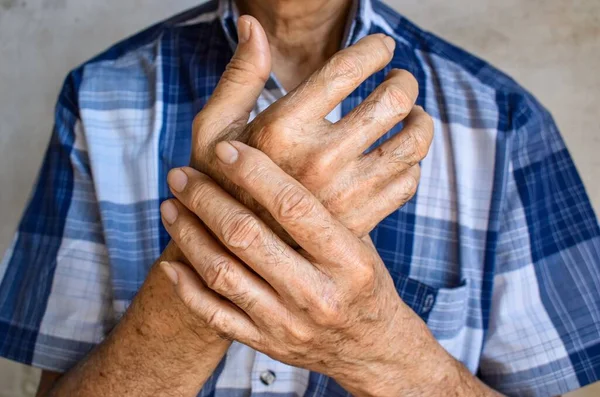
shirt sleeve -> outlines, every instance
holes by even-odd
[[[84,356],[106,333],[113,315],[107,251],[104,242],[98,207],[77,102],[78,73],[74,72],[66,79],[56,107],[54,127],[37,182],[13,240],[0,265],[0,356],[26,364],[58,372],[65,372]]]
[[[487,384],[504,393],[516,396],[556,396],[600,380],[600,231],[597,220],[581,180],[556,126],[549,113],[532,98],[526,97],[513,117],[513,123],[522,125],[513,130],[513,135],[506,138],[508,176],[503,197],[503,209],[500,220],[492,301],[479,375]]]

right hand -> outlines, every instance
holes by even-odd
[[[370,75],[384,68],[392,59],[395,41],[382,34],[367,36],[354,45],[337,53],[318,71],[247,124],[251,112],[270,75],[271,67],[270,50],[266,35],[259,22],[250,16],[241,16],[238,22],[239,46],[211,98],[194,120],[191,166],[210,176],[220,185],[259,216],[289,243],[291,239],[266,211],[248,195],[235,186],[220,173],[214,154],[214,148],[221,140],[239,140],[261,150],[286,172],[300,182],[320,200],[335,218],[359,237],[365,236],[385,217],[406,203],[415,194],[420,174],[419,162],[428,152],[433,134],[433,121],[422,108],[415,105],[418,92],[418,82],[408,71],[392,70],[381,85],[358,106],[334,125],[324,118],[347,96]],[[370,153],[363,154],[374,142],[401,121],[405,121],[403,130]]]

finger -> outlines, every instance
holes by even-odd
[[[352,46],[340,51],[327,61],[325,65],[282,99],[276,103],[272,110],[283,115],[290,115],[304,120],[313,119],[322,119],[327,115],[346,97],[368,77],[385,67],[391,60],[395,46],[395,40],[383,34],[376,34],[365,37]]]
[[[249,266],[281,295],[294,298],[289,292],[289,287],[308,280],[314,280],[316,269],[294,250],[287,245],[256,216],[244,206],[232,197],[207,176],[189,167],[170,171],[167,179],[173,193],[182,204],[196,214],[227,248],[236,256]],[[180,183],[181,179],[185,179],[185,183]]]
[[[163,222],[167,231],[187,259],[209,288],[231,301],[255,320],[269,316],[281,314],[282,307],[275,291],[266,282],[229,254],[207,231],[195,215],[176,200],[167,200],[161,206],[161,211]]]
[[[419,89],[417,81],[413,75],[406,70],[393,69],[387,76],[385,81],[370,94],[363,102],[335,124],[339,136],[336,140],[336,151],[348,158],[355,158],[369,148],[374,142],[400,122],[410,113],[416,101]]]
[[[408,202],[416,192],[420,176],[420,166],[417,164],[398,176],[381,175],[380,179],[374,178],[369,173],[364,173],[356,177],[356,182],[335,198],[341,202],[346,202],[353,199],[351,207],[337,218],[355,235],[359,237],[367,235],[386,217]]]
[[[350,216],[349,227],[357,235],[367,235],[383,220],[391,214],[406,204],[416,193],[420,176],[420,167],[418,164],[407,170],[401,175],[390,181],[386,185],[376,196],[376,198],[366,203],[366,206],[358,208],[355,213]],[[364,220],[366,215],[366,220],[361,222],[361,218]]]
[[[228,65],[212,95],[203,110],[197,117],[194,128],[202,128],[207,123],[213,131],[221,131],[233,123],[247,122],[249,115],[252,110],[270,75],[271,69],[271,58],[269,44],[265,33],[260,23],[254,18],[245,14],[238,19],[238,45],[235,53]]]
[[[230,302],[218,296],[211,290],[204,286],[196,274],[187,266],[178,262],[161,262],[160,266],[163,272],[173,284],[176,293],[182,302],[210,328],[215,330],[223,339],[237,340],[243,343],[254,343],[260,340],[261,336],[259,329],[248,316]]]
[[[223,172],[231,181],[243,189],[265,208],[293,239],[320,263],[332,266],[349,263],[361,263],[364,246],[347,228],[343,227],[307,189],[283,171],[267,156],[258,150],[239,142],[220,142],[215,149]]]
[[[433,139],[434,127],[432,119],[421,106],[415,106],[409,115],[405,120],[403,129],[374,150],[361,158],[359,168],[366,170],[369,177],[381,180],[399,175],[408,169],[419,163],[427,155]]]

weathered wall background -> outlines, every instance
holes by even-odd
[[[554,114],[572,153],[598,212],[600,208],[600,130],[600,1],[596,0],[387,0],[396,8],[422,26],[479,55],[506,71],[537,95]],[[155,21],[197,4],[200,0],[95,0],[0,0],[0,253],[7,247],[39,167],[52,125],[52,110],[59,87],[68,70],[102,50],[113,42],[142,28]],[[30,397],[36,388],[36,372],[0,360],[0,397]],[[577,396],[600,396],[600,387],[596,386]]]

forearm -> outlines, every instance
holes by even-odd
[[[404,305],[403,315],[397,315],[395,324],[389,330],[396,336],[393,341],[379,357],[371,361],[360,363],[360,367],[343,370],[335,377],[338,382],[355,396],[359,397],[422,396],[477,397],[496,397],[503,396],[486,385],[470,372],[464,365],[449,354],[432,335],[425,323],[411,313]]]
[[[162,272],[155,265],[124,317],[110,335],[78,365],[62,377],[52,389],[48,396],[163,396],[195,396],[218,365],[230,343],[218,337],[214,332],[200,326],[195,322],[195,318],[174,294],[172,285],[168,282]],[[181,259],[177,249],[170,247],[162,255],[161,260]]]
[[[458,361],[451,359],[447,365],[438,362],[432,363],[429,370],[424,370],[419,374],[415,376],[410,375],[410,370],[404,370],[404,376],[409,377],[408,381],[405,379],[398,378],[396,384],[391,386],[375,385],[360,387],[352,390],[352,394],[358,397],[397,396],[439,396],[462,397],[499,397],[503,396],[486,385],[473,375]]]

